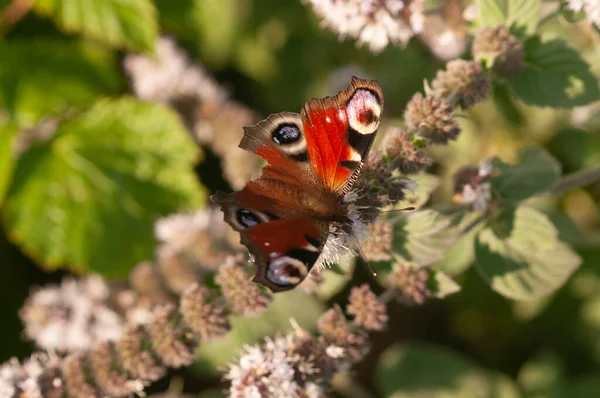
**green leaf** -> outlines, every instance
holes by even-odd
[[[558,385],[562,383],[564,375],[564,370],[560,358],[555,354],[551,352],[545,351],[528,360],[519,370],[517,379],[522,391],[529,396],[548,396],[552,391],[556,390]]]
[[[12,178],[15,161],[12,151],[13,142],[17,132],[17,130],[15,126],[0,118],[0,208],[1,206],[7,189],[10,183]]]
[[[410,180],[416,184],[416,189],[412,190],[405,190],[405,198],[397,203],[398,204],[394,207],[398,209],[410,207],[420,208],[428,201],[432,192],[440,185],[440,178],[431,174],[423,173],[409,176]]]
[[[517,28],[525,28],[526,33],[533,34],[536,29],[541,17],[541,0],[476,0],[476,5],[478,12],[476,19],[478,27],[504,25],[510,27],[514,26]]]
[[[431,264],[444,258],[446,251],[458,240],[458,232],[453,223],[452,219],[434,210],[428,209],[410,213],[403,222],[399,222],[395,224],[396,232],[393,245],[394,251],[408,261],[410,261],[419,266],[423,266]]]
[[[239,0],[196,0],[196,5],[194,13],[195,20],[198,26],[199,36],[199,50],[203,59],[210,65],[214,67],[223,66],[233,55],[237,45],[241,38],[241,28],[245,19],[244,14],[248,11],[245,6],[244,2]]]
[[[590,70],[589,64],[582,58],[577,51],[571,48],[563,41],[558,39],[542,42],[538,36],[526,40],[524,44],[525,57],[525,67],[522,73],[510,80],[509,84],[518,98],[527,104],[539,106],[546,106],[558,108],[568,108],[587,104],[600,99],[600,91],[597,80]]]
[[[154,0],[160,19],[160,26],[166,31],[176,36],[178,40],[187,39],[197,41],[198,35],[198,23],[195,17],[196,3],[200,0]]]
[[[542,298],[551,294],[564,284],[571,274],[577,269],[581,262],[580,257],[566,245],[558,240],[558,234],[556,228],[543,213],[531,208],[523,206],[516,209],[510,233],[506,238],[499,238],[489,227],[481,231],[478,235],[475,247],[477,269],[482,277],[489,283],[492,289],[506,297],[518,300],[533,300]]]
[[[551,393],[550,398],[581,398],[596,397],[600,396],[600,378],[596,374],[591,376],[580,377],[562,386]]]
[[[201,204],[203,195],[197,183],[192,169],[197,157],[197,149],[175,113],[159,105],[144,103],[128,98],[100,101],[89,110],[60,124],[53,139],[30,149],[21,157],[3,209],[4,222],[9,236],[45,267],[51,269],[65,266],[76,271],[94,271],[108,276],[125,275],[138,261],[152,257],[154,247],[153,224],[156,218],[182,208],[192,208]]]
[[[505,377],[501,378],[495,374],[484,371],[457,354],[444,348],[425,344],[413,344],[405,346],[394,346],[385,351],[381,358],[378,368],[377,377],[377,384],[384,396],[396,398],[457,398],[478,396],[482,397],[515,398],[519,396],[518,391],[512,382]]]
[[[76,41],[65,41],[42,39],[34,40],[12,40],[9,44],[0,41],[0,108],[6,109],[15,123],[20,127],[29,127],[38,123],[42,117],[60,114],[73,107],[89,106],[98,95],[116,92],[120,84],[120,78],[115,67],[116,59],[112,53],[92,44]]]
[[[548,190],[561,174],[561,167],[559,162],[549,153],[545,150],[539,147],[528,147],[519,151],[519,159],[517,164],[511,165],[505,163],[497,159],[492,160],[492,165],[499,174],[491,179],[492,187],[495,196],[499,196],[502,200],[512,203],[517,203],[529,198],[534,195]]]
[[[437,298],[442,299],[452,294],[459,292],[461,288],[451,277],[440,271],[433,270],[428,283],[429,290],[433,293],[433,296]]]
[[[51,17],[59,27],[70,33],[80,33],[90,38],[96,39],[115,47],[139,51],[151,51],[158,36],[158,22],[155,7],[152,0],[35,0],[34,9],[40,14]]]
[[[456,227],[459,232],[457,236],[457,240],[445,254],[443,259],[435,263],[432,267],[451,276],[459,275],[466,271],[474,262],[474,245],[475,237],[478,231],[479,225],[472,228],[472,223],[480,219],[481,214],[476,212],[471,212],[461,215],[461,219]]]

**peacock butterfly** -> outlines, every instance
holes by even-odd
[[[348,87],[333,97],[313,99],[305,104],[300,114],[287,112],[274,114],[255,125],[244,128],[244,135],[239,145],[243,149],[255,153],[268,162],[259,178],[249,182],[241,191],[232,194],[216,193],[211,199],[222,207],[225,219],[241,236],[241,241],[255,258],[257,269],[253,280],[276,292],[290,290],[302,282],[327,249],[328,241],[340,231],[352,229],[358,220],[352,216],[344,197],[352,188],[375,138],[383,110],[383,94],[378,82],[353,77]]]

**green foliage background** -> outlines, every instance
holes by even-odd
[[[163,214],[202,207],[208,191],[227,190],[210,150],[196,149],[175,112],[167,106],[145,103],[132,97],[120,63],[126,51],[151,53],[159,33],[170,34],[232,92],[233,98],[264,115],[285,110],[297,111],[308,98],[332,94],[331,80],[344,67],[378,80],[385,92],[387,122],[399,122],[406,102],[443,66],[417,38],[404,49],[392,46],[376,56],[348,41],[340,42],[332,32],[322,30],[309,8],[296,1],[260,0],[37,0],[18,23],[0,22],[0,196],[2,223],[0,238],[0,361],[28,355],[33,348],[23,341],[17,313],[32,286],[60,280],[66,271],[102,273],[105,277],[125,278],[136,262],[153,257],[152,222]],[[359,387],[338,392],[341,396],[468,397],[474,390],[491,397],[600,397],[600,184],[555,196],[531,196],[548,190],[560,176],[600,164],[600,124],[592,117],[585,126],[571,126],[569,107],[599,103],[600,41],[597,31],[566,23],[562,13],[539,24],[540,0],[483,0],[473,27],[507,23],[526,40],[526,69],[519,77],[494,88],[492,99],[468,112],[459,139],[446,147],[431,149],[440,183],[432,193],[432,202],[443,203],[451,199],[451,175],[460,167],[496,155],[495,165],[506,173],[494,185],[501,197],[516,206],[496,222],[446,246],[418,235],[424,225],[459,222],[423,214],[399,227],[412,233],[410,241],[395,242],[415,258],[426,257],[463,288],[459,293],[412,309],[392,303],[389,330],[375,335],[372,353],[355,368]],[[326,305],[344,300],[351,286],[370,280],[366,272],[357,266],[349,283],[320,299],[284,296],[261,319],[243,320],[221,348],[202,348],[197,366],[179,372],[190,392],[204,392],[218,384],[216,367],[226,363],[240,345],[285,328],[291,315],[308,328]],[[31,147],[16,161],[10,151],[17,132],[38,124],[49,116],[65,117],[52,140]],[[538,289],[521,281],[545,276],[547,266],[561,270]],[[16,2],[0,1],[0,14]],[[541,247],[552,247],[543,257],[533,255]],[[503,233],[503,221],[513,226],[512,234]],[[534,144],[546,150],[521,150]],[[515,207],[528,198],[527,207]],[[436,248],[425,252],[418,247]]]

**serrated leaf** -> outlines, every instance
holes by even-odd
[[[413,344],[405,346],[394,346],[386,350],[381,357],[377,373],[377,385],[384,396],[392,398],[458,398],[475,396],[505,398],[515,398],[519,396],[516,388],[512,382],[505,377],[501,378],[493,373],[486,372],[454,352],[441,347],[424,344]]]
[[[99,40],[112,46],[140,51],[151,51],[158,36],[158,22],[155,7],[152,0],[36,0],[34,4],[34,10],[43,15],[51,17],[56,24],[67,32],[82,34],[90,38]]]
[[[478,11],[476,20],[479,27],[488,26],[493,27],[499,25],[504,25],[508,27],[514,26],[517,28],[525,28],[526,33],[531,34],[535,31],[540,20],[541,14],[541,0],[477,0],[475,3]]]
[[[14,166],[15,166],[15,159],[12,152],[12,148],[14,139],[16,137],[17,131],[16,127],[0,117],[0,208],[1,208],[7,188],[12,178]]]
[[[497,159],[492,160],[493,167],[499,174],[491,179],[493,192],[503,200],[512,203],[517,203],[526,199],[536,194],[547,191],[559,177],[561,173],[561,168],[560,164],[552,155],[542,148],[538,147],[528,147],[520,151],[518,163],[514,165],[507,164]]]
[[[474,263],[474,242],[479,226],[471,227],[472,223],[478,220],[481,215],[475,212],[463,214],[460,221],[456,226],[458,233],[457,240],[445,254],[443,259],[435,263],[432,267],[451,276],[455,276],[461,274],[469,268]]]
[[[42,117],[59,114],[73,107],[88,107],[98,95],[116,93],[120,85],[120,78],[115,67],[115,57],[111,52],[92,44],[76,41],[65,41],[45,39],[26,40],[12,39],[9,44],[0,41],[0,107],[7,110],[12,120],[20,127],[29,127],[38,123]]]
[[[478,272],[490,285],[492,289],[506,297],[517,300],[533,300],[542,298],[551,294],[564,284],[569,277],[578,267],[581,261],[578,255],[566,245],[558,240],[558,235],[555,227],[543,213],[531,208],[521,206],[515,211],[512,231],[507,238],[499,238],[490,227],[483,230],[478,234],[475,247],[476,261]]]
[[[395,226],[396,232],[393,245],[394,251],[408,261],[412,262],[418,266],[423,266],[431,264],[442,259],[447,251],[458,239],[458,231],[450,218],[432,209],[417,211],[409,214],[404,222],[398,222]]]
[[[452,294],[459,292],[461,288],[452,278],[440,271],[436,271],[434,270],[431,275],[428,284],[429,289],[432,293],[434,297],[442,299]]]
[[[439,177],[425,173],[420,173],[420,174],[408,176],[414,184],[416,188],[413,190],[408,189],[404,191],[405,195],[405,198],[396,204],[395,208],[399,209],[409,207],[414,207],[418,209],[424,205],[428,201],[431,194],[439,185],[440,181]]]
[[[4,223],[9,236],[44,267],[49,269],[64,267],[78,271],[93,271],[105,275],[126,275],[136,262],[152,257],[154,244],[153,223],[156,218],[182,208],[191,208],[200,205],[203,194],[196,181],[192,168],[198,154],[196,147],[173,111],[159,105],[144,103],[128,98],[117,100],[102,100],[87,111],[60,124],[54,137],[49,141],[31,148],[20,158],[3,210]]]
[[[518,98],[525,103],[543,107],[568,108],[587,104],[600,99],[600,91],[597,80],[590,70],[589,65],[579,54],[576,50],[572,49],[563,41],[558,39],[542,42],[540,38],[536,36],[525,41],[524,46],[526,56],[524,70],[517,76],[509,80],[509,84]]]

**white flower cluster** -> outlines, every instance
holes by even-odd
[[[356,39],[359,46],[365,43],[374,54],[381,51],[389,44],[400,44],[405,46],[411,37],[422,31],[424,19],[423,12],[423,0],[303,0],[310,5],[315,13],[322,21],[322,25],[338,33],[340,39],[351,38]]]
[[[54,350],[64,352],[69,352],[88,349],[94,344],[107,340],[114,340],[120,337],[123,324],[122,318],[112,309],[108,305],[109,289],[100,276],[90,276],[81,280],[65,279],[61,285],[47,286],[33,293],[28,299],[25,305],[21,310],[20,315],[25,325],[25,334],[40,347],[47,350]]]
[[[35,354],[21,364],[15,358],[0,365],[0,398],[22,397],[33,398],[42,398],[42,394],[38,380],[47,365],[49,359],[47,355],[43,354]]]
[[[292,333],[282,337],[277,337],[273,339],[267,338],[262,346],[247,346],[238,361],[230,366],[225,378],[231,381],[230,398],[261,398],[265,397],[280,398],[295,398],[299,397],[316,398],[324,396],[323,390],[315,383],[307,381],[301,386],[298,382],[315,371],[307,360],[293,351],[296,344],[296,335]]]
[[[209,102],[218,102],[225,97],[225,93],[214,80],[200,65],[191,63],[184,51],[179,48],[173,40],[162,36],[157,42],[155,48],[156,53],[155,57],[144,55],[130,54],[125,57],[124,64],[125,71],[130,77],[134,93],[141,99],[156,101],[170,101],[183,98],[189,98]]]
[[[462,193],[462,203],[472,204],[475,211],[482,212],[486,211],[492,197],[491,190],[491,183],[486,181],[492,173],[492,166],[490,162],[485,161],[480,163],[478,170],[478,180],[481,182],[477,184],[465,184]]]
[[[600,28],[600,0],[568,0],[566,4],[568,8],[575,12],[584,12],[588,21],[593,24]]]

